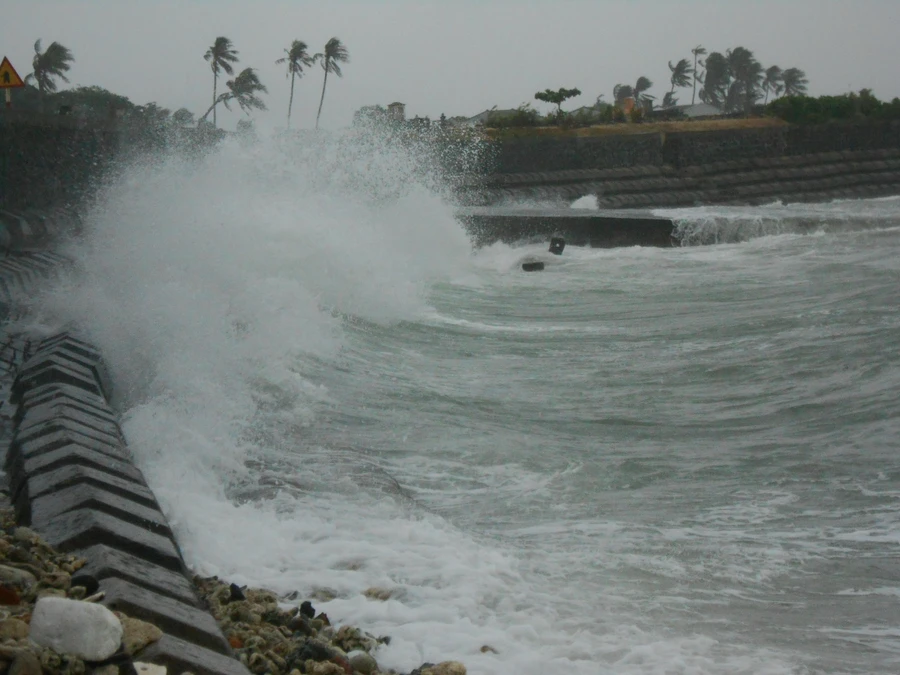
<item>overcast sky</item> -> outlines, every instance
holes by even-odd
[[[254,66],[269,89],[267,113],[254,113],[261,128],[284,125],[289,89],[283,68],[273,63],[294,38],[304,40],[315,53],[332,35],[341,38],[352,56],[342,78],[329,77],[321,125],[334,128],[349,125],[354,111],[362,105],[403,101],[409,116],[472,115],[492,106],[509,109],[529,100],[543,111],[551,107],[533,100],[536,90],[577,86],[584,94],[566,107],[591,104],[601,92],[610,100],[615,83],[633,83],[641,74],[651,78],[658,99],[669,89],[667,61],[689,56],[696,43],[718,51],[737,46],[749,47],[763,64],[805,69],[814,95],[871,87],[880,98],[900,97],[900,0],[511,0],[291,0],[179,0],[2,0],[0,7],[0,54],[5,53],[23,77],[30,71],[34,40],[59,41],[73,51],[72,85],[98,85],[129,97],[135,103],[155,102],[172,110],[184,106],[201,115],[212,100],[212,74],[202,55],[219,34],[231,38],[239,53],[241,67]],[[296,85],[293,126],[313,126],[322,84],[322,70],[316,66]],[[219,113],[220,127],[233,128],[242,113]],[[681,90],[680,102],[690,102],[690,90]]]

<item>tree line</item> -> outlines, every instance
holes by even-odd
[[[119,96],[99,87],[80,87],[63,96],[67,92],[59,92],[59,81],[69,83],[68,74],[75,60],[72,50],[55,41],[42,51],[42,40],[35,41],[32,71],[25,78],[25,84],[37,90],[37,109],[43,111],[50,96],[55,95],[62,107],[77,104],[102,113],[102,107],[122,109],[158,120],[169,116],[169,111],[153,103],[136,107],[125,97]],[[213,73],[213,89],[211,105],[197,122],[198,127],[209,123],[208,118],[212,114],[212,126],[217,127],[216,111],[220,104],[231,111],[231,104],[236,103],[248,115],[253,110],[266,110],[267,106],[260,96],[269,92],[253,67],[247,67],[234,76],[235,65],[239,62],[238,53],[229,37],[219,36],[203,55]],[[307,44],[300,40],[293,40],[285,55],[274,62],[279,65],[285,64],[290,85],[290,94],[286,122],[290,126],[295,80],[303,77],[305,70],[318,63],[324,72],[322,89],[315,124],[318,129],[323,106],[329,73],[342,78],[341,65],[350,62],[349,51],[339,38],[333,37],[327,41],[322,52],[311,55]],[[194,116],[185,107],[172,114],[172,121],[178,124],[193,124]],[[225,82],[226,91],[219,93],[219,77],[222,73],[234,77]]]
[[[670,90],[665,93],[659,106],[665,109],[671,109],[678,105],[677,90],[683,88],[692,88],[691,105],[695,104],[699,93],[700,100],[721,110],[725,113],[748,112],[762,100],[764,105],[768,103],[769,96],[781,97],[799,96],[807,94],[808,82],[805,72],[795,67],[783,70],[777,65],[765,67],[758,61],[751,50],[741,46],[721,52],[708,52],[701,44],[690,50],[694,59],[682,58],[675,63],[668,62],[670,73]],[[631,98],[646,109],[652,108],[657,98],[648,92],[654,83],[645,76],[640,76],[634,85],[617,84],[612,92],[616,106],[622,106],[626,99]]]

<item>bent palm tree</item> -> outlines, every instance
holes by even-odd
[[[70,82],[65,73],[69,71],[74,58],[72,52],[66,47],[55,41],[49,45],[45,52],[41,52],[41,42],[39,38],[34,44],[35,55],[32,62],[33,72],[24,78],[26,82],[34,82],[38,87],[40,99],[40,106],[43,111],[44,98],[47,93],[52,93],[57,91],[56,79],[60,79],[65,82]]]
[[[327,82],[328,74],[331,72],[335,73],[338,77],[342,77],[342,72],[339,64],[349,62],[349,52],[337,37],[333,37],[326,43],[324,53],[318,53],[313,57],[315,61],[319,61],[324,71],[324,77],[322,93],[318,110],[316,121],[316,129],[318,128]]]
[[[223,103],[227,109],[231,111],[230,102],[236,101],[242,110],[246,113],[253,109],[266,110],[268,106],[259,98],[258,93],[267,93],[267,88],[262,84],[253,68],[246,68],[233,79],[225,82],[229,91],[222,94],[214,102],[198,122],[198,127],[202,124],[219,103]]]
[[[808,82],[805,72],[797,68],[790,68],[782,72],[782,91],[785,96],[797,96],[806,94]]]
[[[781,93],[782,87],[783,71],[776,64],[766,69],[762,85],[765,95],[765,99],[764,104],[767,104],[770,92],[774,93],[776,97]]]
[[[652,81],[648,78],[644,76],[640,76],[632,89],[632,94],[634,97],[636,104],[639,103],[643,106],[653,101],[656,98],[646,93],[653,85]]]
[[[238,61],[238,54],[229,38],[220,36],[216,38],[213,44],[204,55],[204,59],[209,62],[214,76],[213,105],[212,103],[213,117],[213,125],[216,126],[216,119],[215,108],[218,100],[217,95],[217,80],[219,73],[223,71],[230,76],[234,73],[232,64]]]
[[[694,105],[696,101],[697,85],[698,81],[702,81],[702,76],[700,76],[698,69],[698,62],[699,56],[707,55],[707,50],[702,45],[698,45],[691,50],[694,57],[693,80],[693,88],[692,105]],[[699,62],[701,66],[704,63]]]
[[[690,76],[694,71],[687,59],[681,59],[673,66],[670,60],[668,64],[671,74],[670,82],[672,86],[670,92],[673,96],[677,87],[685,87],[689,86],[691,80]]]
[[[290,129],[290,124],[295,78],[302,77],[304,67],[309,67],[314,63],[313,58],[308,52],[308,47],[305,42],[298,40],[294,40],[290,48],[285,50],[286,56],[277,60],[275,64],[280,64],[287,63],[287,75],[291,80],[291,84],[288,113],[287,118],[287,125]]]

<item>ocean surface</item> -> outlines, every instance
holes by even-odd
[[[472,675],[897,673],[900,665],[900,200],[667,211],[678,221],[685,246],[668,249],[566,249],[561,258],[546,254],[546,243],[473,250],[439,189],[397,149],[295,148],[264,142],[250,147],[234,143],[199,161],[162,158],[133,167],[105,190],[86,220],[87,236],[66,246],[81,265],[66,282],[35,299],[30,328],[51,330],[75,320],[100,344],[113,370],[129,443],[177,533],[188,563],[199,572],[308,597],[336,623],[353,623],[393,641],[376,655],[381,665],[407,672],[425,661],[461,660]],[[520,260],[533,254],[548,262],[543,273],[521,273]],[[365,597],[371,587],[391,592],[386,602]]]

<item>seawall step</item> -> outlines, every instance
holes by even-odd
[[[83,557],[88,563],[80,572],[98,579],[106,606],[157,625],[164,633],[163,639],[134,656],[139,660],[166,666],[173,675],[188,671],[200,675],[248,675],[249,671],[235,658],[216,621],[204,608],[195,593],[171,527],[139,470],[133,464],[119,419],[111,405],[111,378],[98,349],[77,335],[67,331],[39,342],[18,370],[10,392],[18,407],[13,417],[14,431],[7,454],[6,465],[18,522],[29,525],[58,550]]]

